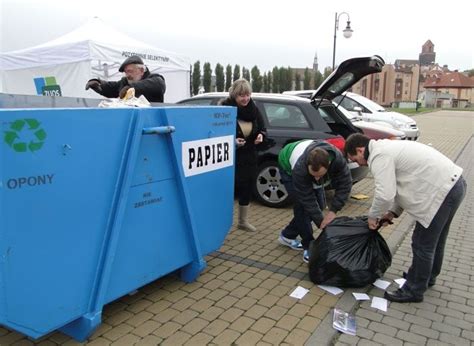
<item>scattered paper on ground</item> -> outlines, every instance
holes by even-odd
[[[399,285],[399,288],[402,288],[406,281],[406,279],[402,278],[397,279],[393,280]]]
[[[368,199],[370,197],[364,194],[355,194],[350,197],[357,200],[359,200]]]
[[[303,287],[299,286],[289,295],[294,298],[301,299],[309,292],[309,290]]]
[[[390,286],[391,283],[387,281],[379,279],[378,279],[372,284],[375,286],[383,290],[387,290],[385,289]]]
[[[383,298],[377,297],[373,297],[371,304],[371,307],[381,310],[385,312],[387,311],[387,300]]]
[[[352,293],[355,299],[358,300],[370,300],[370,298],[367,294],[363,293],[358,293],[354,292]]]
[[[345,312],[336,308],[334,309],[333,318],[333,326],[335,329],[347,334],[356,336],[356,323],[354,315]]]
[[[334,295],[337,295],[343,292],[343,290],[337,287],[331,286],[322,285],[318,285],[318,287]]]

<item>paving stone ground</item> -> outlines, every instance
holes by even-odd
[[[208,344],[227,345],[261,345],[388,344],[474,344],[474,293],[473,276],[474,232],[472,211],[474,198],[473,157],[474,112],[439,112],[415,116],[422,133],[420,141],[432,145],[463,167],[468,183],[468,193],[453,223],[447,245],[445,264],[436,286],[428,291],[424,302],[419,304],[390,304],[386,313],[373,309],[366,303],[359,304],[352,297],[351,290],[346,290],[342,295],[334,296],[320,289],[309,280],[306,265],[302,261],[302,253],[280,245],[277,241],[278,234],[292,217],[291,208],[273,209],[252,203],[251,222],[259,228],[254,234],[232,227],[222,247],[216,252],[206,257],[208,266],[195,282],[186,285],[177,275],[171,274],[139,289],[134,295],[126,296],[103,307],[103,322],[86,343],[79,343],[58,331],[35,341],[8,329],[0,327],[0,345],[204,345]],[[385,275],[386,280],[398,278],[411,262],[410,240],[412,220],[405,213],[393,225],[380,231],[392,250],[393,263]],[[331,328],[332,312],[334,306],[355,314],[358,326],[357,337],[343,335]],[[371,198],[367,200],[350,200],[340,215],[359,216],[367,213]],[[354,186],[353,192],[373,196],[373,180],[369,177]],[[288,296],[298,285],[309,289],[309,293],[300,301]],[[383,291],[368,286],[365,290],[371,296],[383,296]]]

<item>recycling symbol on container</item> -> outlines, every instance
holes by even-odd
[[[41,125],[39,121],[35,119],[19,119],[11,123],[9,131],[5,131],[4,141],[16,152],[35,152],[41,149],[48,134],[39,126]]]

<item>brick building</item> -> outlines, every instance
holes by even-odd
[[[419,60],[397,59],[394,64],[386,64],[380,73],[367,76],[361,80],[352,87],[352,91],[367,97],[384,106],[389,106],[401,102],[414,102],[420,98],[420,94],[424,93],[425,89],[429,89],[429,93],[433,95],[453,95],[448,104],[454,108],[462,108],[469,104],[473,104],[474,98],[474,80],[459,72],[451,72],[446,65],[442,67],[435,62],[436,54],[434,51],[434,44],[429,40],[422,46],[422,50],[419,56]],[[445,101],[441,103],[436,100],[433,105],[439,107],[448,105]]]

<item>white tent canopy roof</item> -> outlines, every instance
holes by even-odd
[[[112,56],[117,63],[125,60],[128,56],[137,55],[141,57],[150,70],[163,69],[169,71],[190,71],[190,59],[179,54],[158,49],[146,43],[134,39],[108,26],[100,18],[95,17],[82,26],[67,34],[46,43],[25,49],[0,54],[0,70],[13,70],[69,63],[91,60],[99,60],[110,61]]]

